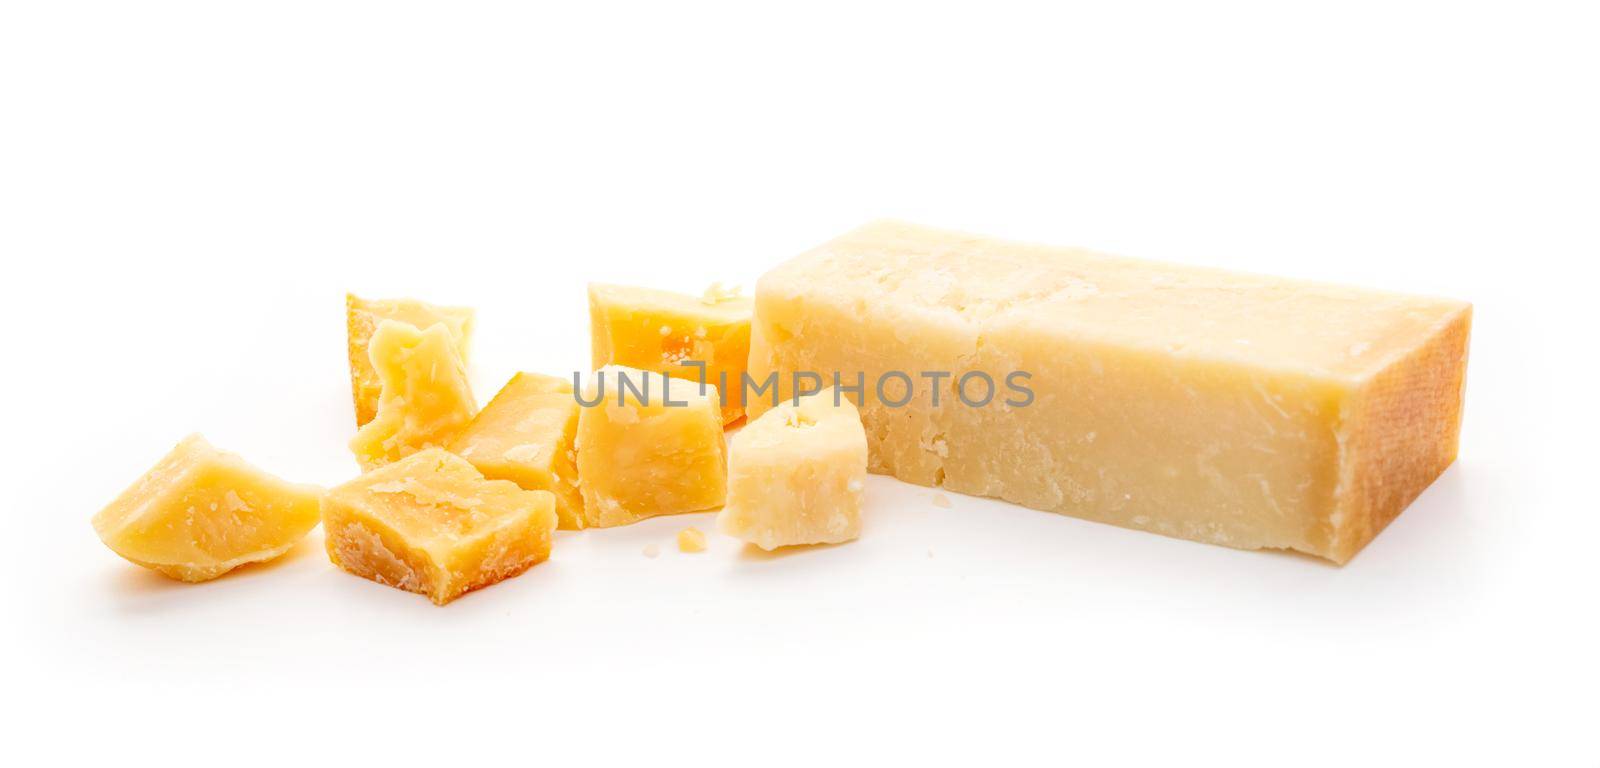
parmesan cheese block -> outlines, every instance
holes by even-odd
[[[743,417],[744,406],[736,397],[748,357],[752,300],[715,284],[699,297],[652,289],[596,284],[589,287],[593,369],[616,365],[661,372],[674,377],[699,383],[703,375],[705,383],[731,395],[720,407],[725,425]]]
[[[861,503],[868,460],[867,442],[856,406],[830,389],[771,409],[745,426],[732,440],[727,504],[718,516],[721,532],[769,550],[785,546],[844,542],[858,538],[861,530]]]
[[[648,517],[702,511],[721,507],[726,497],[726,471],[723,427],[715,387],[702,394],[697,384],[671,379],[662,374],[610,365],[596,372],[585,387],[579,418],[577,461],[584,503],[585,527],[609,527],[629,524]]]
[[[478,410],[462,361],[446,325],[437,323],[422,331],[407,323],[386,320],[381,323],[368,344],[371,361],[383,385],[376,416],[359,430],[349,443],[363,469],[372,469],[430,447],[443,446],[468,424]]]
[[[1023,244],[880,221],[840,237],[773,270],[758,281],[750,370],[757,382],[774,373],[781,398],[841,375],[841,385],[862,406],[872,472],[1136,529],[1246,549],[1290,549],[1345,563],[1364,547],[1454,460],[1458,442],[1471,314],[1470,304],[1119,258],[1076,249]],[[772,407],[752,394],[751,413]]]
[[[92,519],[93,527],[106,545],[127,560],[182,581],[195,582],[210,580],[246,563],[272,560],[286,552],[320,522],[319,499],[323,490],[315,486],[290,484],[255,468],[237,456],[214,448],[200,435],[191,435],[179,443],[166,457]]]
[[[464,364],[468,361],[468,351],[474,320],[474,311],[469,308],[437,306],[413,299],[370,300],[346,294],[348,352],[354,402],[358,427],[366,424],[375,416],[381,391],[381,381],[370,361],[368,347],[372,335],[383,320],[393,320],[406,323],[421,329],[442,323],[450,334],[452,341]]]
[[[488,478],[508,480],[525,489],[551,491],[556,497],[560,527],[567,530],[583,528],[583,504],[577,472],[575,445],[579,409],[570,382],[561,378],[529,373],[517,373],[448,445],[448,449],[470,462]]]
[[[466,592],[515,576],[548,558],[557,521],[552,493],[523,490],[510,481],[485,479],[469,462],[435,447],[373,471],[327,492],[321,506],[329,558],[345,571],[380,583],[426,596],[441,606]]]

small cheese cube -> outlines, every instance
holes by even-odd
[[[347,293],[346,299],[348,346],[353,395],[358,428],[374,418],[381,393],[381,381],[370,360],[368,346],[372,335],[383,320],[396,320],[424,329],[438,323],[445,325],[464,364],[468,359],[468,348],[474,321],[474,311],[469,308],[435,306],[413,299],[368,300]]]
[[[593,368],[617,365],[662,372],[679,379],[706,383],[729,395],[721,409],[724,424],[731,423],[744,415],[740,382],[746,370],[753,301],[715,285],[701,298],[660,290],[599,284],[589,286]],[[703,372],[699,365],[683,365],[687,362],[704,363]]]
[[[199,434],[185,438],[160,462],[91,520],[102,541],[119,555],[135,563],[183,581],[196,582],[213,579],[243,564],[271,560],[286,552],[318,523],[320,487],[290,484],[254,468],[235,455],[215,449]]]
[[[518,372],[449,445],[450,450],[470,462],[488,478],[508,480],[527,490],[545,490],[554,493],[561,529],[581,529],[583,501],[579,486],[575,447],[579,409],[571,383],[563,378]]]
[[[370,472],[328,492],[321,504],[329,559],[348,572],[390,586],[424,595],[440,606],[463,594],[517,575],[549,557],[556,520],[554,496],[548,492],[523,490],[510,481],[485,479],[469,462],[435,447]]]
[[[383,385],[376,416],[358,431],[349,445],[365,470],[403,458],[425,448],[444,445],[472,419],[477,409],[461,359],[446,325],[436,324],[423,331],[409,324],[388,320],[381,322],[370,341],[370,357]]]
[[[717,518],[722,532],[769,550],[784,546],[843,542],[858,538],[861,528],[861,500],[867,467],[867,441],[858,411],[849,399],[829,389],[771,409],[744,427],[732,440],[727,504]]]
[[[725,447],[716,389],[701,393],[697,384],[670,379],[662,374],[611,365],[596,373],[586,385],[579,416],[577,457],[586,527],[608,527],[629,524],[648,517],[708,510],[722,506],[726,491]]]

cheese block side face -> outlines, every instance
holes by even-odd
[[[363,426],[375,417],[381,392],[381,381],[370,360],[368,346],[372,335],[383,320],[404,322],[422,330],[436,324],[445,325],[464,364],[470,359],[468,354],[475,313],[471,308],[437,306],[413,299],[393,299],[369,300],[347,293],[346,301],[348,353],[357,426]]]
[[[434,447],[368,473],[327,493],[322,505],[328,555],[335,564],[354,575],[425,596],[440,606],[467,592],[516,576],[549,556],[557,520],[554,496],[546,491],[527,491],[508,481],[485,479],[469,462]]]
[[[270,561],[288,551],[318,523],[320,487],[288,483],[252,467],[237,456],[217,450],[196,434],[182,441],[150,471],[94,517],[92,523],[104,544],[127,560],[183,581],[196,582],[213,579],[245,563]]]
[[[670,379],[662,374],[610,365],[596,372],[586,384],[578,425],[577,458],[584,504],[585,527],[609,527],[629,524],[648,517],[703,511],[724,505],[727,479],[722,419],[714,387],[702,395],[697,384]],[[619,386],[624,379],[633,383],[631,388]]]
[[[747,365],[753,299],[711,289],[703,298],[644,288],[596,284],[589,287],[593,369],[614,365],[661,372],[679,379],[698,382],[701,374],[697,367],[683,366],[685,360],[705,363],[705,383],[729,394],[728,402],[720,407],[725,425],[744,416],[744,404],[738,401],[739,383]]]
[[[517,373],[450,444],[448,449],[472,463],[485,477],[512,481],[524,489],[549,491],[556,495],[558,516],[561,529],[580,529],[583,524],[583,501],[579,486],[575,446],[579,411],[570,380],[528,373]]]
[[[383,386],[376,416],[358,431],[349,444],[364,470],[398,460],[423,449],[445,445],[471,421],[477,409],[464,366],[446,326],[437,323],[423,331],[403,322],[383,321],[374,333],[369,344],[370,358]]]
[[[884,221],[867,226],[779,267],[758,282],[750,368],[755,380],[776,372],[780,399],[792,397],[795,370],[866,378],[866,396],[859,396],[873,472],[1132,528],[1242,548],[1287,548],[1345,563],[1449,463],[1457,435],[1470,305],[1123,259],[1072,249],[1024,245]],[[904,386],[892,377],[881,394],[873,385],[894,370],[909,373],[914,385],[900,408]],[[964,391],[978,408],[961,401],[958,379],[971,373]],[[935,382],[918,376],[923,370],[949,373]],[[752,413],[772,406],[764,397],[751,403]]]
[[[831,390],[800,398],[797,404],[782,404],[746,425],[732,440],[727,504],[717,518],[720,531],[769,551],[784,546],[839,543],[859,538],[862,526],[861,510],[868,456],[867,441],[856,406]]]
[[[1390,523],[1456,459],[1465,396],[1465,383],[1472,314],[1469,308],[1453,316],[1420,346],[1405,353],[1363,384],[1350,405],[1341,433],[1342,461],[1332,525],[1335,535],[1329,558],[1346,563]]]

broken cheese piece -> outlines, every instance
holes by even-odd
[[[702,394],[695,383],[672,380],[662,374],[617,366],[608,366],[597,372],[586,385],[578,422],[577,459],[584,505],[585,527],[608,527],[629,524],[648,517],[702,511],[722,506],[726,495],[725,451],[721,417],[715,387]]]
[[[705,383],[729,394],[728,402],[720,406],[724,425],[736,421],[745,413],[743,403],[737,398],[748,357],[752,300],[716,283],[700,297],[644,288],[594,284],[589,286],[593,369],[616,365],[661,372],[679,379],[699,383],[702,371],[699,365],[682,365],[686,361],[702,362]]]
[[[379,324],[369,343],[370,359],[383,385],[376,416],[358,431],[349,445],[364,469],[372,469],[430,447],[443,446],[473,419],[477,409],[462,361],[446,326],[438,323],[422,331],[406,323],[386,320]]]
[[[847,399],[830,390],[800,398],[797,404],[783,403],[747,424],[731,441],[728,502],[718,517],[719,528],[724,533],[769,550],[784,546],[844,542],[858,538],[861,530],[861,503],[867,466],[867,441],[857,408]]]
[[[758,281],[750,368],[754,380],[779,372],[778,388],[787,393],[796,370],[840,375],[845,387],[866,379],[861,402],[873,472],[1112,524],[1235,547],[1292,549],[1344,563],[1362,549],[1455,459],[1458,440],[1471,316],[1470,304],[1107,256],[1083,250],[1024,244],[880,221],[856,230],[779,266]],[[957,379],[973,371],[987,375],[996,392],[987,404],[974,408],[957,399]],[[884,376],[893,370],[914,376],[913,400],[903,405],[904,381]],[[968,379],[967,400],[984,401],[984,381]],[[953,374],[935,383],[919,375],[924,370]],[[752,414],[771,406],[752,399]]]
[[[348,350],[353,395],[358,427],[363,426],[375,417],[381,392],[381,381],[370,360],[368,346],[372,335],[383,320],[395,320],[423,329],[438,323],[445,324],[464,366],[468,360],[468,349],[474,322],[474,311],[469,308],[437,306],[413,299],[368,300],[347,293],[346,300]]]
[[[583,501],[579,486],[575,447],[579,411],[571,382],[561,378],[529,373],[517,373],[450,443],[448,449],[472,463],[485,477],[512,481],[524,489],[554,492],[560,528],[571,530],[583,527]]]
[[[93,518],[92,523],[102,542],[123,558],[181,581],[196,582],[212,579],[246,563],[271,560],[286,552],[318,523],[320,487],[287,483],[255,468],[236,455],[215,449],[199,434],[185,438],[151,470]]]
[[[462,594],[517,575],[548,558],[556,525],[555,498],[550,492],[523,490],[510,481],[485,479],[470,463],[439,448],[424,450],[329,490],[321,505],[329,558],[343,570],[380,583],[427,596],[435,604],[444,605]]]

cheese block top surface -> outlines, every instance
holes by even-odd
[[[894,322],[893,313],[915,312],[915,320],[969,333],[975,346],[986,326],[1032,330],[1085,343],[1136,348],[1173,356],[1221,360],[1269,370],[1352,379],[1365,379],[1411,348],[1417,338],[1432,335],[1470,307],[1469,303],[1111,256],[1082,249],[1020,243],[892,221],[877,220],[784,263],[761,278],[756,292],[764,299],[823,303],[858,316]],[[814,276],[821,271],[847,279],[829,281],[827,294],[816,291]]]

